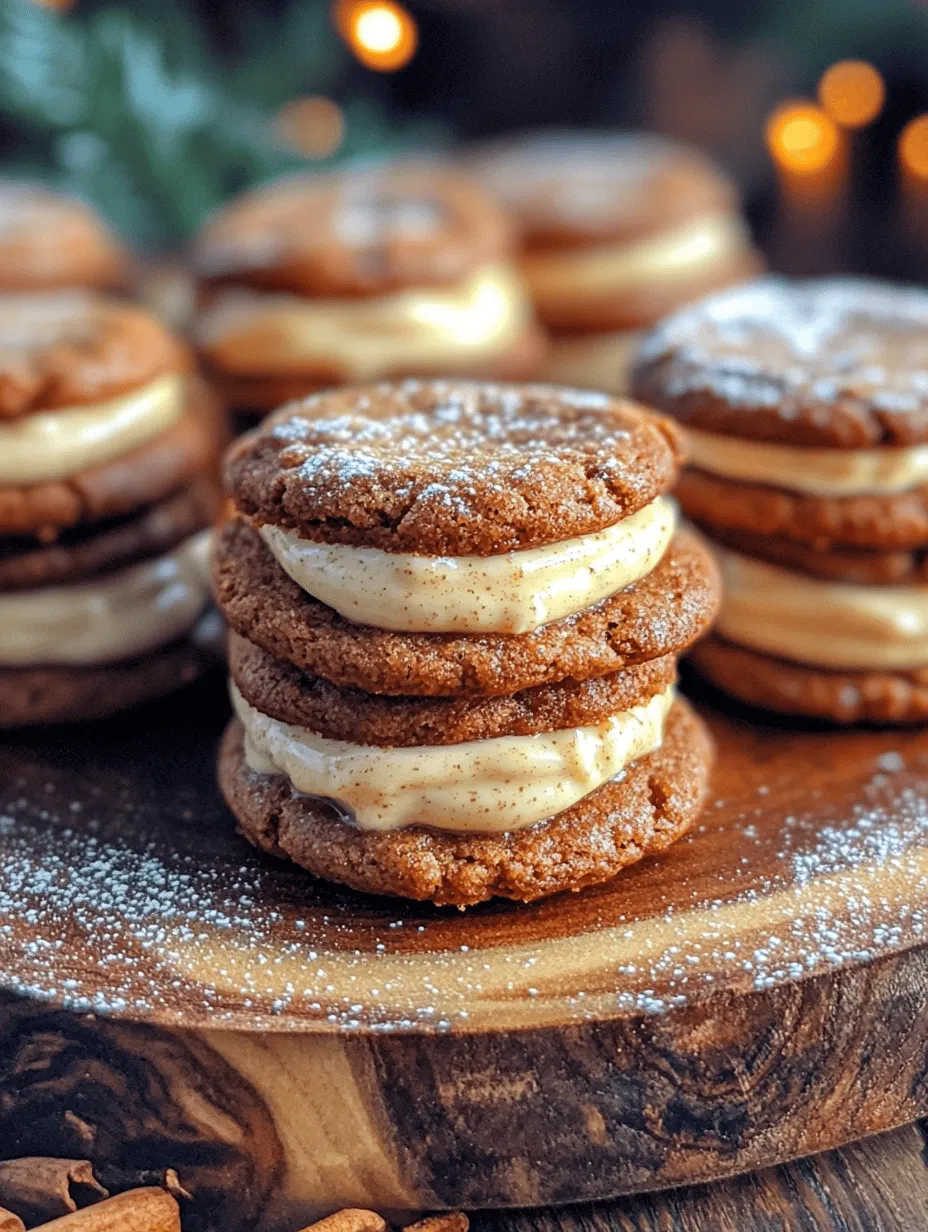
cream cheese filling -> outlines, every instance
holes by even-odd
[[[883,447],[864,449],[810,448],[760,442],[686,428],[690,464],[726,479],[773,486],[811,495],[834,497],[901,492],[928,483],[928,444],[899,447]]]
[[[528,254],[523,261],[523,270],[531,290],[549,297],[560,294],[568,297],[580,290],[595,294],[604,294],[637,286],[643,283],[666,282],[694,276],[734,257],[748,248],[748,234],[743,222],[734,214],[722,213],[703,216],[644,239],[600,244],[562,251]]]
[[[676,507],[671,499],[661,496],[642,509],[602,531],[537,548],[493,556],[438,557],[388,552],[374,548],[313,542],[299,537],[295,532],[270,523],[257,528],[278,563],[301,588],[354,623],[397,631],[523,634],[584,609],[649,574],[669,546],[676,524]]]
[[[713,545],[720,563],[724,590],[722,609],[715,630],[725,638],[748,648],[801,663],[832,669],[865,670],[879,668],[903,670],[928,665],[928,587],[904,586],[864,586],[824,580],[793,572]]]
[[[93,665],[128,659],[163,646],[192,628],[209,599],[208,561],[211,533],[205,530],[187,539],[170,553],[102,577],[79,583],[0,595],[0,666]]]
[[[259,712],[244,699],[233,683],[230,687],[233,704],[246,732],[245,751],[248,768],[260,773],[285,775],[296,793],[325,798],[341,806],[362,830],[389,830],[418,825],[458,832],[501,833],[518,830],[560,813],[662,744],[664,720],[675,695],[672,687],[643,703],[595,725],[527,736],[507,736],[444,746],[385,748],[322,738],[304,727],[287,724]]]
[[[30,413],[12,420],[0,421],[0,486],[18,486],[67,478],[88,467],[101,465],[139,447],[168,429],[181,418],[185,403],[185,382],[182,376],[173,373],[164,375],[140,388],[99,403]]]
[[[507,265],[490,265],[455,286],[414,288],[382,296],[343,300],[269,294],[237,289],[222,293],[199,317],[195,330],[200,345],[213,362],[230,372],[249,374],[299,372],[315,364],[343,369],[352,379],[366,380],[397,371],[446,364],[456,367],[505,350],[517,341],[531,321],[531,307],[517,270]]]

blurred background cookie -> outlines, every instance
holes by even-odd
[[[446,170],[406,167],[387,168],[284,182],[241,199],[209,223],[193,245],[192,258],[201,286],[202,307],[195,320],[194,335],[209,378],[235,410],[263,411],[322,387],[376,378],[448,374],[512,380],[537,374],[545,356],[545,341],[512,258],[513,236],[505,216],[478,186]]]
[[[477,150],[464,163],[512,215],[523,243],[521,265],[538,313],[555,334],[547,376],[554,381],[620,392],[626,389],[628,365],[641,328],[652,324],[669,311],[708,292],[757,273],[761,263],[742,218],[735,185],[700,152],[645,133],[598,134],[563,131],[536,134]]]
[[[0,727],[98,717],[166,692],[198,676],[211,659],[196,640],[195,629],[209,602],[206,569],[210,523],[219,501],[214,474],[221,422],[213,398],[193,373],[188,350],[143,309],[86,291],[0,296]]]

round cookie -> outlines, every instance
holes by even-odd
[[[583,133],[553,130],[513,140],[508,139],[474,150],[464,164],[513,215],[528,248],[573,247],[609,240],[638,239],[703,214],[737,210],[737,194],[732,183],[699,152],[650,133]]]
[[[676,701],[668,717],[663,746],[552,819],[506,835],[455,835],[417,827],[386,832],[364,832],[346,822],[325,802],[294,794],[286,778],[253,773],[245,765],[241,724],[235,719],[227,728],[219,754],[219,785],[246,838],[257,847],[300,864],[316,875],[367,892],[465,906],[498,896],[525,901],[606,881],[633,862],[666,849],[693,825],[705,797],[712,754],[711,741],[702,723],[682,700]]]
[[[0,417],[15,417],[29,412],[97,403],[142,386],[167,373],[187,371],[190,367],[189,351],[150,314],[126,302],[77,291],[40,294],[0,296]]]
[[[34,539],[0,539],[0,592],[45,587],[85,579],[99,573],[126,567],[143,559],[162,555],[187,538],[210,524],[220,504],[219,484],[210,476],[200,475],[178,491],[135,514],[66,532],[53,543],[37,546]]]
[[[452,283],[484,264],[507,258],[513,244],[510,226],[502,212],[477,186],[452,172],[416,166],[387,165],[377,168],[329,176],[307,176],[286,180],[248,194],[223,210],[202,230],[191,251],[195,271],[206,283],[231,282],[266,290],[290,291],[309,296],[352,296],[381,294],[406,287]]]
[[[201,382],[192,382],[187,411],[177,423],[154,440],[111,461],[73,474],[68,478],[23,486],[0,488],[0,536],[34,535],[48,542],[64,529],[123,515],[162,499],[203,471],[215,469],[225,433],[217,400]]]
[[[821,548],[857,548],[880,552],[916,549],[928,543],[928,486],[891,494],[863,494],[845,497],[820,496],[731,480],[691,467],[682,473],[675,493],[688,517],[715,532],[741,532],[784,537]]]
[[[71,287],[114,288],[125,285],[129,275],[130,262],[126,252],[97,215],[80,201],[58,195],[36,185],[9,182],[0,185],[0,292],[45,290]]]
[[[753,440],[802,446],[851,449],[883,445],[909,445],[928,440],[928,292],[858,279],[829,279],[806,282],[767,278],[718,294],[667,319],[647,338],[640,350],[631,385],[635,396],[700,430]]]
[[[302,726],[327,739],[387,747],[446,745],[513,735],[530,735],[603,722],[612,715],[643,704],[676,682],[676,659],[671,655],[639,664],[610,675],[582,682],[567,680],[508,695],[483,698],[456,698],[376,696],[354,689],[341,689],[319,676],[308,676],[286,660],[279,660],[233,631],[229,640],[230,676],[246,700],[259,711],[288,724]]]
[[[705,632],[717,611],[721,585],[712,559],[695,535],[685,530],[678,532],[659,565],[640,581],[589,608],[524,635],[399,633],[353,624],[302,590],[280,567],[253,526],[239,518],[229,521],[220,532],[214,553],[213,587],[216,600],[230,627],[277,658],[287,660],[310,675],[321,676],[335,684],[376,694],[453,697],[477,694],[500,695],[570,679],[579,681],[612,674],[640,662],[681,652]]]
[[[646,505],[672,485],[681,461],[679,439],[672,425],[625,401],[546,386],[495,386],[446,381],[409,382],[328,392],[285,408],[235,445],[226,462],[226,482],[237,508],[259,523],[271,522],[295,529],[307,539],[434,555],[491,555],[560,541],[604,529]]]
[[[103,718],[141,703],[164,696],[192,682],[220,662],[214,650],[192,638],[163,648],[136,660],[86,667],[52,666],[12,668],[0,666],[0,729],[97,719]]]
[[[731,695],[749,704],[781,713],[828,720],[836,723],[919,724],[928,720],[928,668],[894,672],[881,671],[861,672],[826,670],[775,658],[734,644],[712,634],[692,649],[689,660],[707,680]]]

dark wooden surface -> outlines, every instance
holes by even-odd
[[[697,832],[662,859],[646,861],[609,886],[525,907],[495,903],[464,914],[354,895],[258,855],[238,837],[213,785],[213,747],[227,712],[219,684],[121,720],[0,743],[0,1031],[0,1158],[29,1152],[88,1157],[100,1168],[175,1169],[196,1198],[187,1218],[191,1232],[287,1232],[336,1204],[403,1209],[534,1207],[661,1189],[664,1193],[547,1218],[609,1221],[615,1228],[725,1227],[721,1209],[739,1211],[740,1227],[904,1227],[921,1190],[881,1180],[871,1144],[709,1190],[674,1190],[675,1185],[735,1176],[884,1131],[928,1114],[928,732],[839,732],[770,723],[701,701],[720,746],[714,796]],[[894,1177],[913,1167],[913,1131],[901,1131],[887,1148]],[[854,1211],[885,1200],[903,1222],[853,1222]]]
[[[549,1208],[514,1212],[485,1212],[471,1218],[472,1232],[924,1232],[928,1227],[928,1151],[925,1126],[914,1124],[841,1149],[709,1185],[694,1186],[613,1201],[558,1209]]]

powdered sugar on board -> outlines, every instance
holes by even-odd
[[[0,750],[0,982],[6,990],[69,1008],[164,1023],[282,1030],[415,1032],[525,1026],[671,1011],[718,992],[749,993],[865,963],[923,942],[928,916],[928,733],[859,733],[763,728],[719,714],[711,716],[720,754],[716,793],[694,833],[662,858],[645,862],[607,886],[526,906],[497,902],[467,913],[371,898],[317,882],[298,870],[260,856],[238,837],[213,784],[213,748],[226,713],[219,689],[179,708],[168,704],[127,719],[7,744]]]

